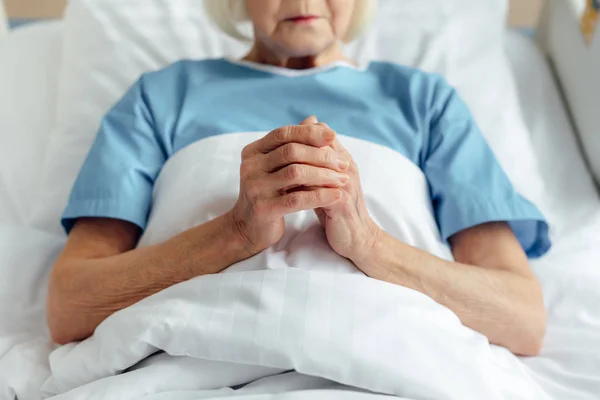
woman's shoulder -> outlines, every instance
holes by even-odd
[[[368,71],[377,76],[380,81],[387,87],[393,87],[400,90],[419,89],[419,92],[426,91],[430,91],[434,92],[442,89],[450,89],[450,86],[446,80],[441,74],[430,72],[414,67],[398,64],[392,62],[376,61],[369,64]]]
[[[158,70],[147,72],[142,75],[141,80],[146,89],[161,89],[166,85],[181,84],[183,83],[188,84],[199,83],[212,78],[223,73],[223,69],[227,64],[223,58],[216,58],[214,59],[194,60],[188,59],[184,60],[180,60]]]

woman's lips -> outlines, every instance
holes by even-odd
[[[309,24],[317,20],[319,18],[316,16],[311,15],[307,15],[305,16],[298,16],[286,19],[286,22],[292,22],[298,24]]]

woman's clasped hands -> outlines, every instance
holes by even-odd
[[[298,125],[279,128],[271,132],[263,138],[245,147],[242,152],[242,161],[240,169],[240,195],[229,216],[235,232],[239,234],[251,254],[255,254],[275,244],[283,237],[285,230],[284,217],[289,214],[313,209],[325,231],[329,244],[338,254],[355,262],[362,258],[367,257],[379,234],[379,228],[369,216],[361,187],[358,168],[351,155],[340,143],[335,132],[324,123],[319,123],[315,117],[310,117]]]

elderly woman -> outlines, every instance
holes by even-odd
[[[528,264],[528,257],[542,256],[549,248],[548,227],[538,209],[516,193],[491,151],[468,110],[455,91],[437,76],[402,66],[375,61],[362,70],[342,54],[341,43],[357,37],[373,12],[374,0],[238,0],[243,7],[233,14],[230,1],[208,1],[208,11],[225,32],[238,36],[233,19],[247,18],[254,24],[254,46],[242,60],[217,59],[178,63],[161,71],[144,75],[103,120],[100,131],[76,182],[62,222],[70,237],[52,272],[48,303],[49,326],[55,342],[65,343],[86,338],[110,315],[166,288],[198,276],[217,273],[278,243],[285,231],[284,216],[301,211],[315,209],[332,250],[354,263],[367,276],[420,291],[453,311],[463,323],[517,354],[538,355],[545,331],[545,312],[541,289]],[[271,131],[265,137],[247,146],[242,153],[239,198],[231,211],[203,225],[197,226],[157,245],[135,249],[151,209],[153,184],[166,161],[179,150],[204,138],[230,132]],[[359,170],[348,151],[340,143],[335,132],[389,147],[415,163],[427,178],[431,202],[441,237],[450,245],[455,261],[447,261],[411,246],[383,231],[371,218],[362,194]],[[403,185],[403,176],[388,185]]]

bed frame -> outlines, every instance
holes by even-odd
[[[596,183],[600,185],[600,32],[600,26],[597,30],[595,37],[591,45],[586,45],[581,29],[581,12],[586,0],[547,0],[545,6],[540,27],[538,31],[538,41],[542,49],[546,52],[553,66],[574,124],[579,136],[582,149],[587,158],[588,164],[596,179]]]
[[[583,151],[586,154],[590,169],[596,177],[596,182],[600,184],[600,110],[598,106],[600,102],[600,26],[591,47],[586,45],[580,29],[580,11],[586,0],[546,0],[537,38],[541,48],[545,51],[554,67],[558,81],[561,87],[575,126],[578,132]],[[8,31],[8,22],[3,0],[0,0],[0,42]]]

